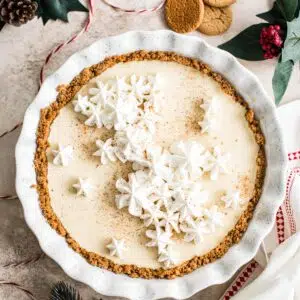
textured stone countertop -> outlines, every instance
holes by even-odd
[[[36,19],[19,28],[6,25],[0,33],[0,49],[1,53],[0,66],[0,135],[21,121],[28,105],[34,98],[38,90],[38,84],[39,72],[46,56],[55,45],[65,40],[80,29],[86,16],[84,13],[70,13],[70,24],[64,24],[60,22],[50,22],[44,27],[41,21]],[[75,285],[80,291],[84,300],[98,299],[110,299],[110,297],[101,296],[88,287],[72,280],[66,276],[58,265],[50,259],[42,255],[38,242],[25,223],[21,205],[18,200],[0,200],[0,300],[26,300],[31,298],[26,293],[11,285],[1,284],[6,281],[16,283],[33,294],[36,300],[49,300],[50,286],[60,280],[64,280]],[[167,28],[163,16],[163,10],[154,13],[135,15],[116,11],[105,5],[101,0],[97,0],[97,7],[94,20],[89,32],[85,33],[78,41],[69,45],[56,55],[47,67],[46,73],[50,74],[55,70],[73,53],[103,37],[114,35],[131,30],[154,30]],[[254,16],[258,13],[265,11],[271,6],[271,1],[263,0],[237,0],[237,4],[233,5],[233,14],[234,18],[232,26],[226,34],[216,37],[210,37],[204,36],[197,32],[192,34],[203,37],[210,44],[217,45],[229,39],[248,26],[256,22],[261,22]],[[15,194],[14,183],[15,172],[14,161],[14,149],[19,133],[19,129],[0,139],[0,195]],[[263,62],[241,62],[258,76],[268,93],[272,97],[272,77],[275,64],[275,59]],[[229,282],[222,285],[210,287],[190,299],[218,300],[225,290]],[[290,85],[283,101],[291,101],[300,97],[299,81],[300,77],[298,66],[294,71]],[[159,0],[146,0],[149,6],[159,2]],[[129,4],[140,3],[145,1],[129,0]],[[113,0],[120,3],[125,0]]]

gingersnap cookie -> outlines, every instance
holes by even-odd
[[[196,30],[202,22],[204,14],[204,7],[203,0],[167,0],[165,8],[165,17],[168,24],[171,29],[177,32],[182,33],[187,33]]]
[[[232,11],[230,7],[220,8],[216,7],[212,7],[208,5],[203,5],[205,6],[204,13],[203,21],[202,22],[198,28],[199,31],[207,35],[216,35],[221,34],[228,30],[232,22]]]
[[[237,1],[235,0],[203,0],[205,4],[215,7],[225,7],[231,5]]]

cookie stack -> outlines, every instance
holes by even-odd
[[[236,1],[234,0],[167,0],[165,10],[165,14],[166,20],[170,28],[175,31],[181,33],[188,33],[197,30],[207,35],[218,35],[223,33],[228,30],[232,22],[232,11],[230,5]]]

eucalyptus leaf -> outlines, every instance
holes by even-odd
[[[284,25],[285,23],[286,22],[284,17],[276,2],[274,2],[274,4],[271,10],[264,13],[259,14],[256,16],[272,24],[279,24]]]
[[[223,44],[218,46],[219,48],[227,51],[239,58],[251,61],[259,61],[264,60],[263,51],[259,42],[261,30],[265,27],[269,25],[268,23],[261,23],[250,26],[229,41]]]
[[[294,64],[294,62],[290,60],[285,62],[282,61],[280,57],[276,66],[272,81],[273,93],[274,93],[275,101],[276,104],[279,104],[287,88],[292,72]]]
[[[49,19],[56,20],[58,19],[64,21],[64,22],[68,22],[68,12],[73,11],[81,11],[86,12],[89,10],[84,6],[77,0],[37,0],[38,4],[38,12],[37,10],[38,17],[42,17],[43,23],[46,24]]]
[[[282,61],[285,62],[289,60],[293,60],[295,62],[300,60],[300,17],[298,17],[291,22],[287,22],[287,34],[282,52]]]
[[[298,4],[298,0],[276,0],[276,3],[281,13],[286,21],[291,21],[294,19]]]

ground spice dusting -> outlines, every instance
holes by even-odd
[[[192,102],[192,111],[186,118],[186,123],[185,125],[187,134],[189,132],[199,133],[199,131],[201,128],[199,124],[199,120],[203,120],[204,116],[204,110],[199,106],[203,103],[203,99],[198,99]]]
[[[64,237],[71,248],[82,255],[90,264],[118,273],[124,273],[131,277],[135,278],[139,277],[148,279],[153,278],[159,278],[170,279],[190,273],[199,267],[214,261],[222,257],[234,243],[238,243],[246,230],[251,219],[256,205],[260,198],[264,181],[266,165],[266,160],[264,146],[265,140],[258,122],[253,111],[249,107],[246,101],[241,97],[230,83],[219,74],[211,70],[209,66],[198,60],[184,57],[171,52],[153,51],[155,52],[139,51],[128,54],[110,57],[99,63],[85,69],[67,85],[60,85],[57,89],[59,93],[55,101],[48,107],[42,110],[38,127],[37,132],[35,160],[35,166],[37,182],[37,190],[39,194],[40,206],[45,217],[49,223],[60,235]],[[46,153],[49,146],[48,139],[51,125],[61,109],[72,100],[78,91],[93,78],[99,75],[106,70],[114,65],[122,62],[137,61],[142,61],[144,60],[158,60],[166,62],[176,62],[183,65],[191,67],[214,79],[219,84],[223,91],[246,109],[245,117],[259,147],[257,158],[257,169],[254,192],[252,197],[249,202],[247,207],[232,230],[226,236],[220,244],[206,254],[201,256],[196,256],[178,266],[168,269],[159,268],[159,269],[144,268],[133,265],[120,265],[100,255],[86,250],[77,243],[67,231],[52,209],[48,186],[48,163]]]

